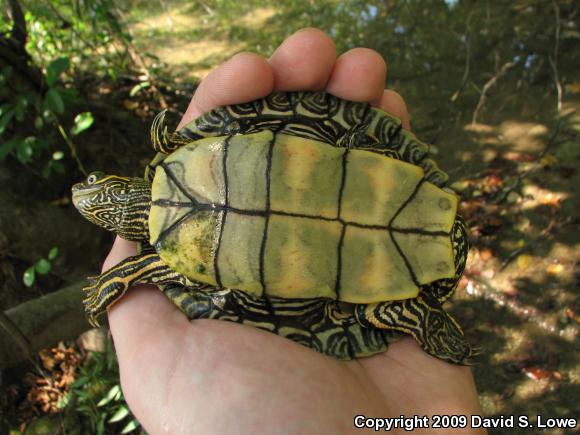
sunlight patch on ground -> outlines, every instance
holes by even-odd
[[[545,145],[545,141],[548,134],[548,129],[545,125],[536,123],[512,121],[504,121],[499,126],[495,126],[484,124],[466,124],[463,129],[479,137],[478,142],[485,145],[490,145],[503,148],[508,148],[513,151],[537,152],[542,150]]]
[[[500,140],[502,145],[509,145],[511,149],[518,151],[539,151],[543,149],[546,136],[548,133],[548,129],[545,125],[525,122],[505,121],[499,127]]]
[[[157,48],[156,55],[164,62],[171,66],[183,67],[179,69],[184,78],[192,78],[202,80],[216,64],[229,58],[237,52],[241,50],[241,45],[232,44],[224,41],[204,40],[183,43],[179,41],[178,46],[167,45]]]
[[[566,192],[555,192],[532,184],[523,186],[522,191],[523,195],[526,197],[526,201],[521,203],[521,207],[523,210],[528,209],[534,209],[543,205],[554,205],[556,206],[570,197],[570,194]]]
[[[268,20],[277,14],[278,12],[275,8],[262,7],[264,8],[259,8],[243,16],[239,19],[239,23],[247,27],[261,27],[267,24]]]
[[[216,65],[232,56],[243,48],[242,44],[233,43],[227,40],[217,41],[210,38],[200,38],[197,33],[208,26],[207,15],[194,15],[189,10],[189,4],[181,7],[173,7],[171,11],[144,18],[139,22],[134,24],[131,28],[132,32],[136,35],[135,39],[140,46],[141,50],[150,52],[156,56],[164,63],[175,69],[181,80],[200,80]]]

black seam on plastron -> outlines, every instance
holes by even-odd
[[[389,222],[388,226],[389,228],[389,235],[396,249],[403,260],[407,268],[412,280],[417,287],[421,287],[408,259],[396,241],[391,227],[392,224],[396,218],[402,211],[414,198],[425,180],[425,178],[420,179],[412,193],[397,211]]]
[[[337,249],[338,253],[337,264],[337,272],[335,280],[335,289],[336,299],[340,301],[341,283],[342,261],[342,252],[344,241],[345,234],[347,225],[343,224],[339,241]]]
[[[229,147],[232,136],[228,136],[224,142],[222,162],[222,166],[224,185],[224,208],[222,212],[222,216],[219,234],[216,249],[214,253],[214,273],[218,287],[223,287],[220,274],[218,262],[223,234],[227,219],[229,203],[229,191],[227,167],[227,162]]]
[[[393,232],[389,231],[388,233],[396,249],[403,260],[406,266],[412,280],[417,287],[421,287],[408,259],[396,241],[394,237]]]
[[[409,228],[405,229],[401,228],[396,228],[390,227],[390,231],[405,234],[410,234],[408,233],[415,234],[431,236],[449,236],[451,235],[447,232],[443,231],[434,231],[424,230],[417,228]]]
[[[338,197],[338,207],[337,216],[338,220],[342,220],[341,219],[342,199],[346,182],[346,172],[347,162],[349,151],[349,149],[346,149],[342,157],[342,166],[341,183],[339,188]]]
[[[398,216],[407,205],[414,199],[422,185],[426,180],[425,178],[421,178],[412,192],[408,198],[403,203],[399,208],[395,214],[393,216],[387,225],[389,229],[391,229],[393,223]]]
[[[152,201],[152,205],[156,206],[167,207],[179,207],[186,208],[184,207],[191,208],[193,203],[189,202],[175,201],[164,199],[160,199]]]
[[[346,231],[346,224],[342,221],[342,226],[341,233],[337,249],[337,273],[335,279],[335,292],[337,300],[340,300],[341,281],[342,261],[342,251],[345,233]],[[338,220],[341,221],[341,215],[342,203],[344,188],[346,181],[346,174],[347,160],[349,152],[349,149],[346,149],[342,157],[342,166],[341,182],[339,190],[338,200],[337,215]]]
[[[160,234],[155,242],[156,245],[161,244],[170,232],[171,232],[186,221],[186,220],[199,210],[195,209],[192,209],[192,210],[185,214],[160,233]]]
[[[171,170],[171,169],[165,162],[161,162],[160,165],[164,170],[167,175],[173,182],[182,193],[195,204],[199,203],[198,202],[187,190],[183,184],[178,180]]]
[[[268,151],[266,173],[266,205],[264,213],[265,220],[264,227],[264,231],[260,248],[259,265],[260,282],[262,287],[264,297],[268,300],[266,293],[265,272],[264,267],[265,269],[265,253],[269,223],[271,203],[270,197],[271,189],[271,176],[273,155],[273,151],[277,136],[277,132],[273,132],[273,135]]]

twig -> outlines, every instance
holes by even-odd
[[[165,0],[160,0],[160,3],[162,7],[163,8],[167,19],[167,23],[170,29],[174,28],[173,27],[173,20],[171,14],[170,8],[167,4]]]
[[[46,377],[44,370],[42,369],[32,357],[33,352],[32,347],[28,339],[16,324],[0,309],[0,326],[6,333],[17,345],[40,375]]]
[[[557,64],[558,62],[559,43],[560,37],[560,10],[555,0],[552,1],[555,13],[556,20],[555,33],[555,39],[553,55],[547,56],[554,75],[554,81],[557,92],[557,112],[560,113],[562,108],[562,100],[563,90],[561,82],[560,82]]]
[[[492,201],[496,204],[499,204],[505,200],[511,192],[516,190],[521,184],[524,179],[535,172],[541,167],[538,165],[518,173],[517,178],[513,185],[506,189],[502,190],[501,194]],[[560,130],[562,121],[563,120],[559,119],[554,130],[552,134],[548,140],[544,148],[538,155],[535,160],[538,161],[544,157],[556,142],[556,138],[558,137]]]
[[[484,105],[489,91],[492,87],[496,85],[499,79],[504,75],[512,68],[518,64],[519,60],[513,60],[515,61],[506,62],[496,74],[486,82],[482,90],[481,95],[475,110],[472,117],[472,124],[476,124],[478,115],[480,111]]]
[[[119,35],[117,31],[115,33],[118,39],[123,45],[126,49],[134,63],[139,66],[143,73],[146,77],[149,82],[151,88],[157,95],[159,99],[160,105],[163,109],[167,109],[169,106],[164,96],[159,89],[156,84],[156,80],[145,63],[142,57],[133,45],[122,36],[124,35]],[[120,10],[116,9],[117,14],[122,17],[122,13]],[[132,36],[130,31],[127,26],[127,31],[132,38]]]
[[[471,47],[471,37],[470,39],[471,31],[471,19],[473,12],[471,10],[466,19],[465,42],[466,55],[465,60],[465,65],[462,80],[460,85],[451,98],[451,101],[456,101],[466,84],[469,74],[470,69]]]
[[[7,315],[0,309],[0,326],[7,334],[20,348],[26,355],[31,355],[32,353],[31,347],[29,342],[25,335],[21,331]]]
[[[11,31],[11,38],[16,42],[18,47],[25,51],[25,47],[28,35],[27,33],[26,24],[25,18],[21,6],[17,0],[8,0],[8,3],[11,17],[13,21],[13,25]]]
[[[513,251],[502,263],[499,269],[500,272],[504,270],[509,264],[523,252],[531,249],[539,243],[539,242],[544,240],[544,237],[548,236],[557,224],[556,214],[553,210],[552,215],[549,223],[540,233],[536,238],[526,245]]]
[[[81,173],[86,176],[88,174],[79,158],[76,150],[76,146],[66,132],[56,116],[54,116],[54,121],[60,133],[64,140],[67,144],[70,150],[71,155],[76,162],[78,168]]]

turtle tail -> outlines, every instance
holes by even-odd
[[[359,323],[370,328],[392,329],[412,335],[425,351],[431,355],[443,360],[462,365],[472,365],[474,357],[478,354],[478,350],[473,348],[465,339],[463,332],[456,320],[444,311],[439,301],[428,294],[421,294],[416,298],[397,301],[392,301],[370,304],[360,304],[356,306],[355,315]]]

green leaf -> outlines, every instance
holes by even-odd
[[[103,406],[107,404],[113,400],[117,400],[120,396],[121,392],[120,387],[119,385],[114,385],[108,392],[106,396],[97,403],[97,407],[99,407]]]
[[[34,124],[35,128],[39,130],[43,127],[44,123],[41,117],[39,116],[37,116],[34,122]]]
[[[23,275],[23,282],[27,287],[31,287],[34,283],[35,279],[35,270],[34,266],[29,266],[31,267],[27,268]]]
[[[144,89],[150,86],[150,82],[146,81],[144,81],[134,86],[131,90],[129,96],[132,97],[133,97],[143,89]]]
[[[71,384],[71,388],[76,389],[74,388],[79,388],[86,384],[89,380],[90,379],[86,376],[80,376],[78,379]]]
[[[64,157],[64,153],[61,151],[55,151],[52,156],[52,159],[57,161],[60,160]]]
[[[45,96],[45,104],[46,108],[55,113],[60,114],[64,113],[64,103],[58,91],[51,87],[47,92]]]
[[[48,254],[48,259],[51,260],[55,260],[59,253],[59,248],[55,246],[51,248]]]
[[[42,258],[35,263],[35,270],[40,274],[44,275],[51,271],[51,265],[49,261],[43,258]]]
[[[7,111],[0,117],[0,135],[3,133],[6,127],[15,115],[15,109],[11,109]]]
[[[16,157],[23,163],[27,163],[31,161],[34,152],[32,146],[34,142],[33,138],[29,137],[24,140],[18,143],[16,149]]]
[[[50,176],[52,168],[51,165],[51,161],[49,161],[43,168],[41,174],[43,178],[48,179]]]
[[[46,80],[48,85],[51,86],[54,84],[62,72],[63,72],[69,68],[70,62],[68,57],[61,57],[54,60],[48,65],[46,73]]]
[[[71,396],[70,392],[69,392],[60,397],[57,402],[56,405],[57,408],[62,410],[63,409],[69,404],[71,400]]]
[[[57,161],[51,161],[52,166],[54,170],[58,173],[63,174],[65,173],[65,168],[63,164],[61,162]]]
[[[71,130],[71,135],[75,136],[79,134],[83,131],[87,129],[93,124],[94,120],[93,116],[91,112],[84,112],[77,115],[74,120],[74,125]]]
[[[18,122],[23,122],[24,118],[28,104],[28,101],[26,95],[22,94],[16,97],[15,113],[15,117]]]
[[[139,422],[137,420],[133,420],[130,422],[122,429],[121,434],[125,434],[130,432],[136,429],[140,426]]]
[[[3,161],[6,157],[9,154],[16,148],[22,139],[20,138],[22,137],[18,137],[2,143],[0,143],[0,161]]]
[[[13,72],[13,67],[9,65],[6,65],[0,72],[0,76],[2,76],[4,82],[5,81],[9,81],[12,76]]]
[[[119,408],[114,414],[108,421],[110,423],[118,422],[122,420],[128,415],[129,415],[129,409],[125,406],[120,406]]]

